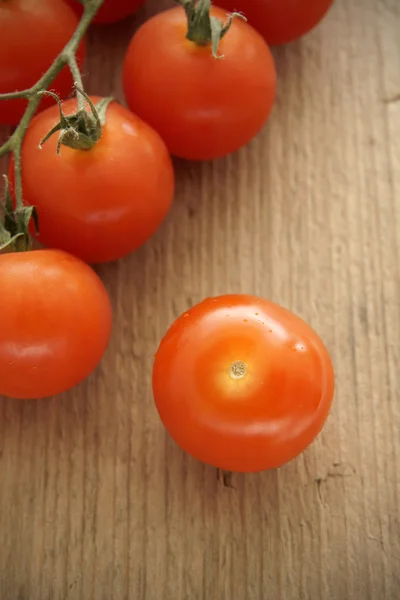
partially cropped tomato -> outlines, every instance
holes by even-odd
[[[61,393],[81,382],[95,369],[105,352],[111,332],[111,307],[107,293],[100,279],[88,265],[64,252],[51,250],[34,251],[0,255],[0,278],[1,300],[0,323],[0,395],[22,399],[43,398]]]
[[[104,0],[104,2],[98,11],[93,21],[94,23],[103,24],[117,22],[127,17],[135,12],[143,5],[145,0]],[[81,15],[83,11],[83,7],[78,0],[64,0],[76,11],[78,15]]]
[[[291,42],[307,33],[319,23],[333,4],[333,0],[219,0],[215,3],[229,11],[240,11],[245,15],[249,23],[257,29],[269,44],[278,45]]]
[[[39,141],[57,124],[59,114],[57,105],[36,116],[29,126],[22,147],[22,173],[24,200],[25,204],[36,206],[39,218],[39,242],[48,247],[60,248],[75,255],[89,263],[101,263],[115,260],[124,256],[138,248],[154,234],[166,216],[172,201],[174,189],[174,176],[171,158],[160,136],[145,123],[115,101],[107,107],[105,123],[100,140],[89,150],[79,150],[62,146],[60,156],[56,155],[57,135],[52,136],[39,150]],[[67,116],[77,110],[76,98],[63,102],[63,111]],[[10,180],[13,180],[13,163],[10,167]],[[91,97],[94,103],[100,102],[100,97]]]
[[[123,75],[124,90],[129,107],[157,130],[163,138],[172,154],[185,159],[200,160],[214,159],[235,151],[248,142],[262,129],[272,109],[276,91],[276,73],[273,58],[268,47],[260,35],[250,26],[240,18],[234,19],[231,27],[219,44],[217,57],[213,56],[211,43],[200,44],[187,39],[188,21],[183,7],[177,7],[158,14],[144,23],[133,37],[126,54]],[[226,23],[226,12],[212,7],[211,15]],[[208,31],[205,24],[200,31]]]
[[[278,467],[297,456],[312,442],[322,428],[330,410],[334,389],[334,377],[330,357],[320,338],[303,320],[287,310],[266,300],[246,295],[227,295],[205,300],[182,315],[170,328],[162,341],[156,354],[153,372],[153,388],[156,405],[163,423],[176,443],[194,457],[213,466],[237,472],[254,472]]]
[[[63,0],[8,0],[0,2],[0,94],[28,89],[35,84],[49,67],[70,39],[78,24],[78,19],[70,7],[66,6]],[[1,101],[0,112],[0,124],[15,125],[19,122],[28,102],[23,99]],[[72,90],[73,80],[69,70],[66,66],[50,86],[61,97],[67,97]],[[83,41],[77,53],[78,63],[82,65],[86,46]],[[50,100],[44,97],[39,108],[44,108],[50,105]]]

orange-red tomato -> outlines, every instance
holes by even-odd
[[[60,157],[56,155],[57,134],[51,138],[39,149],[39,142],[44,136],[59,120],[58,106],[54,106],[36,116],[31,123],[24,140],[22,151],[22,173],[24,202],[37,208],[40,224],[38,239],[43,245],[62,249],[75,255],[89,263],[100,263],[115,260],[130,253],[146,242],[156,231],[166,216],[172,201],[174,189],[174,176],[171,158],[160,136],[145,123],[116,102],[112,102],[107,108],[105,125],[100,139],[91,150],[76,150],[62,145]],[[76,98],[63,102],[63,110],[66,115],[73,113],[77,108]],[[13,180],[13,162],[10,166],[10,180]],[[96,103],[101,99],[93,95],[92,101]]]
[[[219,53],[223,58],[213,58],[210,45],[200,46],[186,39],[187,19],[183,7],[177,7],[158,14],[143,24],[133,37],[127,51],[124,64],[123,79],[125,95],[130,108],[158,131],[163,138],[172,154],[186,159],[203,160],[217,158],[237,150],[251,140],[261,129],[269,116],[274,102],[276,89],[276,73],[273,58],[268,47],[260,35],[244,21],[235,18],[231,28],[220,43]],[[214,7],[211,14],[226,22],[226,12]]]
[[[104,2],[98,11],[93,21],[94,23],[101,24],[111,23],[119,21],[127,17],[135,12],[143,5],[145,0],[104,0]],[[83,11],[83,7],[78,0],[64,0],[76,11],[78,15],[81,15]]]
[[[217,0],[216,4],[229,11],[238,11],[243,13],[251,24],[257,29],[269,44],[278,45],[291,42],[307,33],[319,23],[333,4],[333,0]]]
[[[170,328],[162,341],[156,354],[153,372],[153,388],[156,405],[164,425],[178,445],[194,457],[213,466],[237,472],[254,472],[278,467],[294,458],[306,448],[321,430],[330,410],[334,388],[334,377],[330,357],[320,338],[303,320],[287,310],[266,300],[246,295],[227,295],[205,300],[182,315]]]
[[[29,88],[38,81],[70,39],[78,24],[78,19],[72,10],[61,0],[10,0],[0,3],[0,94],[23,90]],[[19,123],[28,102],[23,99],[14,100],[2,101],[0,107],[0,124],[15,125]],[[51,85],[51,89],[63,98],[69,95],[72,90],[73,80],[69,70],[66,66]],[[85,45],[83,41],[77,53],[78,63],[82,65],[85,52]],[[44,97],[40,105],[41,109],[49,106],[52,101]]]
[[[0,323],[0,395],[23,399],[43,398],[63,392],[79,383],[93,371],[101,359],[108,344],[111,330],[111,307],[107,293],[100,279],[88,265],[64,252],[52,250],[40,250],[29,252],[0,255],[0,278],[1,300]]]

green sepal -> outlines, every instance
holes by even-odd
[[[8,178],[4,175],[5,184],[4,193],[4,200],[0,205],[0,252],[9,251],[26,251],[31,248],[32,242],[29,230],[30,222],[33,219],[37,233],[39,230],[38,215],[35,207],[31,206],[23,206],[19,208],[14,208]]]
[[[85,92],[75,85],[77,92],[83,95],[90,108],[90,112],[83,108],[68,116],[64,115],[62,108],[62,103],[56,94],[52,92],[41,92],[51,96],[58,102],[60,118],[59,123],[52,128],[40,142],[40,148],[51,137],[56,133],[59,132],[57,147],[57,154],[60,154],[62,145],[78,150],[90,151],[101,138],[103,127],[106,121],[106,114],[109,104],[113,101],[113,97],[102,98],[95,106]]]

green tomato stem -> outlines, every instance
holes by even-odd
[[[243,14],[236,12],[229,14],[225,24],[218,18],[210,15],[211,6],[212,6],[211,0],[177,0],[180,5],[184,8],[188,22],[187,39],[201,46],[211,45],[212,55],[215,59],[224,58],[218,52],[219,45],[222,39],[228,32],[232,24],[234,18],[237,17],[246,20]]]
[[[68,64],[76,86],[78,86],[83,89],[83,84],[81,74],[77,62],[75,54],[72,54],[68,60]],[[80,110],[84,110],[84,98],[82,94],[78,93],[77,95],[78,109]]]
[[[24,90],[14,92],[1,94],[0,97],[1,100],[9,100],[23,98],[28,98],[34,94],[34,92],[33,88],[29,88]]]

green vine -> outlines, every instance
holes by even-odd
[[[72,37],[42,77],[30,88],[0,95],[0,100],[28,99],[28,105],[18,125],[10,137],[0,148],[0,158],[12,152],[14,159],[14,179],[15,209],[10,213],[12,204],[10,198],[9,183],[5,177],[5,200],[1,207],[3,215],[0,221],[0,251],[10,247],[15,250],[21,249],[25,250],[29,245],[28,225],[31,217],[35,217],[34,211],[30,208],[24,207],[23,202],[21,154],[23,140],[29,125],[38,108],[43,93],[49,88],[56,77],[64,67],[68,66],[73,76],[75,89],[81,91],[78,95],[78,109],[82,114],[86,97],[83,91],[82,79],[76,59],[77,50],[89,26],[104,0],[80,0],[84,7],[84,13]],[[20,243],[22,239],[26,239],[24,243]]]

